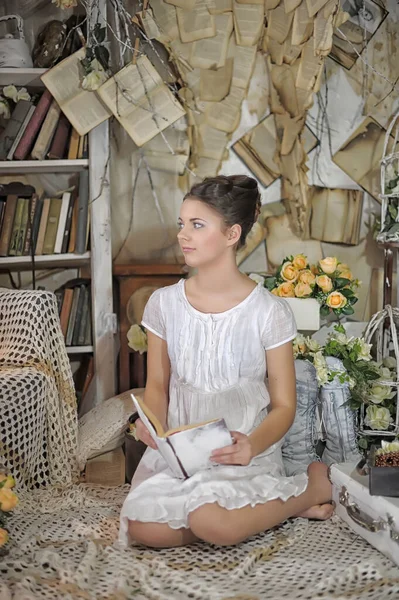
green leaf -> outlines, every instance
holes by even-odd
[[[94,51],[97,59],[105,70],[107,70],[108,69],[109,53],[106,47],[104,46],[95,46]]]
[[[348,304],[341,309],[340,308],[341,313],[345,315],[350,315],[354,314],[354,310],[352,306]]]
[[[100,44],[105,40],[106,32],[106,28],[101,26],[99,23],[96,23],[93,32],[95,37],[98,43]]]
[[[388,210],[390,215],[394,221],[395,221],[398,215],[398,211],[396,207],[391,204],[388,205]]]
[[[265,280],[264,284],[266,288],[270,291],[274,289],[276,285],[276,277],[266,277]]]
[[[358,298],[357,296],[353,296],[348,299],[348,300],[350,303],[352,305],[358,302]]]
[[[343,288],[351,283],[349,279],[344,278],[340,277],[337,277],[334,281],[336,289],[340,289]]]
[[[330,313],[330,308],[326,305],[324,305],[320,307],[320,316],[325,317],[329,315]]]
[[[368,447],[368,443],[367,438],[366,438],[362,437],[364,438],[359,438],[358,442],[358,446],[362,449],[366,450]]]
[[[349,299],[350,298],[353,296],[354,296],[354,292],[350,289],[348,288],[344,288],[346,289],[342,289],[341,292],[345,297]]]

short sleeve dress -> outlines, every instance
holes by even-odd
[[[142,323],[145,328],[166,341],[171,367],[169,393],[168,428],[223,417],[229,428],[249,435],[267,416],[270,399],[265,380],[267,368],[265,352],[294,339],[296,332],[295,321],[291,310],[285,301],[274,296],[260,284],[238,305],[222,313],[206,314],[195,309],[186,298],[184,279],[176,284],[162,288],[153,293],[146,306]],[[284,501],[303,492],[307,485],[307,474],[286,477],[281,456],[281,441],[253,459],[248,466],[214,465],[185,480],[175,478],[158,451],[148,447],[132,480],[130,491],[122,507],[119,538],[122,544],[128,544],[128,519],[149,522],[168,523],[171,528],[188,528],[188,513],[207,503],[216,503],[228,509],[240,508],[246,505],[254,506],[278,498]]]

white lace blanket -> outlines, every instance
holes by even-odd
[[[399,569],[360,538],[356,537],[336,518],[324,523],[312,522],[302,519],[292,520],[270,532],[256,536],[237,547],[218,548],[202,543],[180,549],[152,550],[137,546],[121,550],[116,544],[119,511],[128,486],[114,489],[81,485],[70,488],[67,492],[32,492],[9,520],[11,540],[9,555],[0,561],[0,600],[112,600],[189,600],[281,600],[285,599],[306,600],[356,599],[381,600],[399,597]]]

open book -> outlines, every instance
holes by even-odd
[[[138,398],[131,394],[134,404],[143,423],[148,429],[162,456],[175,476],[179,478],[188,478],[200,470],[213,466],[209,459],[213,450],[233,444],[231,436],[223,418],[193,425],[188,425],[169,430],[165,432],[159,420],[145,404]]]

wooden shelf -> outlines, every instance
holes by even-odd
[[[40,78],[48,69],[33,68],[0,68],[0,80],[2,86],[13,85],[20,87],[44,87],[44,85]]]
[[[379,242],[378,240],[377,245],[383,248],[399,249],[399,242],[389,241],[383,242]]]
[[[38,161],[34,160],[20,161],[0,161],[0,174],[12,174],[16,173],[20,174],[37,173],[72,173],[81,171],[87,168],[89,163],[88,159],[83,159],[71,160],[64,159],[60,160],[50,160]]]
[[[83,254],[75,254],[71,253],[65,254],[41,255],[35,257],[35,270],[51,268],[77,268],[89,263],[90,259],[90,251]],[[27,256],[13,256],[9,257],[0,257],[0,271],[28,271],[32,269],[32,264],[31,257]]]
[[[93,350],[93,346],[69,346],[71,347],[66,346],[66,350],[68,355],[77,354],[92,353],[94,349]]]

